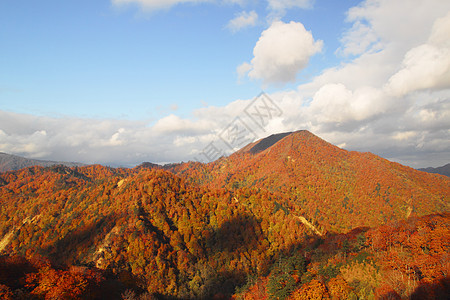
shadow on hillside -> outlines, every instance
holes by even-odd
[[[10,256],[2,255],[0,258],[0,284],[9,286],[14,289],[19,288],[23,286],[23,278],[25,278],[26,274],[37,271],[26,259],[20,256]]]
[[[203,239],[199,242],[207,250],[208,262],[214,261],[223,269],[219,270],[213,270],[206,282],[202,299],[229,299],[235,293],[237,289],[245,285],[249,282],[253,282],[254,278],[268,275],[274,266],[274,262],[278,267],[279,261],[294,256],[305,260],[304,251],[301,249],[310,248],[314,249],[324,242],[322,239],[316,236],[312,236],[302,243],[296,243],[288,245],[269,255],[269,244],[259,222],[253,215],[241,213],[224,222],[221,226],[214,230],[209,237]],[[257,249],[263,254],[257,258],[253,251]]]
[[[288,261],[303,261],[305,267],[312,259],[320,261],[326,258],[329,253],[347,255],[346,242],[356,243],[358,235],[367,231],[368,227],[357,228],[346,234],[341,234],[329,232],[323,237],[312,234],[305,235],[303,239],[297,243],[287,244],[270,255],[258,257],[251,256],[252,250],[258,249],[265,253],[271,252],[262,245],[267,238],[263,231],[259,222],[252,214],[239,214],[226,221],[209,236],[200,242],[207,250],[210,263],[216,257],[228,262],[237,261],[243,262],[245,268],[238,264],[228,268],[228,271],[216,272],[207,280],[203,299],[227,299],[237,292],[237,288],[244,286],[248,281],[253,282],[252,278],[268,276],[272,269],[281,269]],[[326,268],[321,276],[333,276],[325,272]]]
[[[242,265],[233,267],[227,266],[224,267],[225,262],[240,261],[243,255],[247,266],[253,267],[252,257],[249,256],[249,251],[258,247],[258,244],[265,238],[261,233],[261,229],[259,224],[253,216],[246,214],[239,214],[226,221],[219,227],[213,230],[209,236],[200,240],[199,243],[205,249],[209,261],[215,260],[220,266],[222,263],[222,270],[215,270],[211,268],[211,272],[206,280],[201,299],[228,299],[235,291],[237,287],[245,284],[248,275],[245,271]]]
[[[98,235],[102,235],[101,239],[115,226],[114,217],[110,215],[101,218],[81,228],[79,228],[67,234],[48,247],[42,249],[41,255],[42,254],[58,264],[65,265],[79,265],[81,262],[77,259],[80,257],[80,253],[85,253],[93,244],[95,239],[98,239]]]
[[[252,216],[247,214],[239,214],[224,222],[220,227],[213,231],[210,237],[199,242],[205,246],[210,250],[208,254],[213,254],[216,252],[226,252],[230,253],[239,252],[256,247],[259,241],[264,238],[259,234],[261,230],[260,226],[256,219]]]
[[[285,137],[291,134],[293,132],[287,132],[285,133],[273,134],[261,140],[254,146],[249,150],[250,153],[255,154],[256,154],[265,150],[269,148]]]
[[[445,277],[434,283],[423,283],[418,286],[411,295],[408,299],[415,300],[437,300],[437,299],[441,300],[449,299],[450,291],[450,277]],[[389,291],[389,292],[378,297],[377,299],[384,300],[398,300],[403,299],[394,291]]]
[[[431,284],[429,283],[422,284],[418,287],[416,289],[413,293],[410,298],[412,300],[423,300],[446,299],[450,299],[450,277],[445,277],[440,280],[436,283]]]

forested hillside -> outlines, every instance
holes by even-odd
[[[449,210],[450,181],[444,176],[427,174],[405,166],[392,162],[370,153],[351,152],[338,148],[305,130],[292,133],[271,136],[251,144],[230,156],[209,164],[192,163],[173,166],[170,170],[189,181],[211,189],[223,189],[240,193],[252,194],[260,190],[266,190],[276,194],[279,199],[284,199],[291,210],[305,215],[322,226],[324,230],[331,230],[335,232],[344,232],[359,226],[375,226],[391,220],[403,219],[412,215],[419,216]]]
[[[305,131],[273,137],[251,144],[233,155],[209,164],[189,163],[160,167],[148,163],[132,169],[117,169],[100,166],[72,167],[34,167],[0,174],[0,252],[0,296],[5,299],[123,299],[152,298],[163,299],[314,299],[318,297],[338,299],[349,297],[366,299],[388,297],[426,299],[448,293],[449,251],[449,216],[450,182],[447,177],[422,172],[388,161],[369,153],[349,152],[338,148]]]

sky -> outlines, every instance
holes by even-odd
[[[145,161],[165,163],[195,160],[205,162],[227,155],[253,141],[275,133],[306,129],[329,142],[351,151],[371,152],[390,160],[414,167],[440,166],[450,162],[450,20],[450,1],[434,0],[263,0],[89,0],[45,1],[1,0],[0,5],[0,151],[30,158],[95,163],[116,166],[133,166]]]

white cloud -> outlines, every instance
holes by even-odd
[[[211,124],[206,120],[202,120],[198,122],[194,122],[187,119],[183,119],[178,116],[172,114],[157,121],[157,123],[153,127],[154,130],[160,133],[185,133],[183,132],[195,133],[208,132]]]
[[[370,26],[359,21],[358,21],[353,24],[351,29],[344,36],[340,41],[346,46],[342,49],[338,49],[337,53],[342,54],[345,56],[350,55],[359,55],[371,48],[377,49],[381,45],[375,44],[378,42],[378,38]]]
[[[267,0],[267,9],[269,12],[266,18],[269,24],[273,23],[274,21],[278,21],[282,19],[285,15],[287,11],[291,9],[296,8],[308,9],[312,7],[315,1],[313,0]]]
[[[314,1],[310,0],[267,0],[269,8],[273,9],[274,10],[283,10],[292,8],[296,7],[301,8],[307,8],[311,7],[311,6]]]
[[[326,140],[350,150],[369,151],[387,158],[416,167],[435,166],[446,164],[450,155],[450,101],[449,60],[450,2],[438,0],[367,0],[348,12],[350,28],[342,37],[339,53],[350,56],[347,62],[326,70],[309,82],[299,85],[296,90],[282,91],[269,95],[283,111],[282,115],[268,122],[264,130],[256,131],[259,138],[276,132],[308,129]],[[39,158],[102,163],[137,164],[143,161],[164,162],[186,161],[199,154],[225,128],[238,116],[247,124],[253,125],[243,112],[252,99],[235,100],[224,107],[204,107],[193,111],[192,118],[183,118],[172,114],[155,122],[153,126],[143,121],[107,120],[37,117],[0,111],[0,151]],[[254,49],[254,59],[237,67],[238,74],[261,80],[266,84],[292,81],[308,62],[309,58],[321,49],[322,42],[317,40],[298,22],[285,23],[277,21],[264,31]],[[153,4],[154,10],[183,2],[140,1]],[[292,6],[294,2],[286,1],[280,8]],[[271,10],[276,7],[273,0]]]
[[[308,112],[318,117],[311,121],[318,124],[334,123],[337,125],[351,121],[361,121],[372,117],[384,112],[386,105],[383,100],[383,96],[382,92],[370,87],[361,87],[354,91],[347,89],[343,84],[329,84],[325,85],[315,93],[312,103],[308,108]]]
[[[148,11],[152,11],[164,9],[167,9],[178,4],[190,3],[194,4],[204,2],[208,2],[208,0],[111,0],[113,4],[113,5],[120,6],[132,4],[136,4],[143,8],[144,10]]]
[[[247,74],[252,68],[252,65],[246,62],[243,63],[237,67],[236,71],[238,75],[239,79],[240,79],[244,78]]]
[[[125,141],[125,140],[122,139],[121,134],[122,136],[125,132],[125,129],[123,128],[119,128],[116,133],[113,134],[109,140],[105,145],[116,146],[124,145]]]
[[[449,58],[447,35],[448,25],[447,17],[440,19],[450,8],[450,3],[444,7],[440,1],[433,2],[436,6],[431,5],[426,1],[415,1],[410,2],[400,1],[370,0],[349,11],[349,20],[354,22],[352,29],[344,35],[342,40],[343,46],[340,51],[358,56],[349,62],[325,71],[310,82],[299,86],[299,92],[304,97],[311,99],[310,113],[314,113],[322,123],[336,124],[353,120],[355,123],[353,129],[368,125],[362,121],[377,117],[375,120],[384,119],[383,115],[399,114],[397,120],[417,99],[408,94],[423,89],[442,89],[448,87]],[[414,18],[424,13],[424,18]],[[438,97],[449,97],[447,93]],[[409,14],[404,14],[405,9]]]
[[[345,33],[342,40],[343,44],[340,50],[341,53],[357,55],[387,47],[396,47],[402,51],[406,51],[415,45],[421,44],[426,41],[430,29],[437,17],[442,17],[449,9],[449,2],[438,0],[366,0],[359,5],[350,9],[347,14],[347,21],[354,25]]]
[[[285,112],[283,123],[286,129],[305,128],[335,144],[345,144],[346,149],[373,152],[386,158],[416,167],[443,165],[448,162],[450,151],[450,119],[449,42],[450,21],[448,17],[450,1],[398,1],[370,0],[349,11],[348,18],[352,28],[342,36],[342,46],[337,53],[356,56],[334,68],[327,69],[308,83],[301,84],[296,92],[279,93],[277,97],[283,102],[281,106]]]
[[[185,161],[194,159],[194,154],[198,154],[211,142],[219,139],[217,135],[237,116],[242,112],[252,99],[235,101],[224,107],[208,107],[196,110],[192,119],[186,119],[172,114],[157,121],[154,125],[150,126],[145,121],[103,120],[74,118],[68,117],[64,118],[38,117],[30,115],[0,111],[0,152],[10,153],[32,158],[69,161],[77,161],[87,163],[98,163],[131,166],[146,161],[160,163]],[[229,154],[229,149],[222,144],[223,150]]]
[[[444,18],[440,18],[435,22],[428,42],[414,48],[407,52],[403,60],[402,69],[391,77],[388,84],[388,88],[397,96],[401,96],[414,91],[424,89],[441,89],[450,88],[450,44],[449,40],[450,34],[450,12]]]
[[[417,136],[417,132],[411,131],[407,131],[403,132],[400,132],[396,133],[393,135],[393,139],[397,140],[402,141],[408,140],[416,136]]]
[[[250,2],[249,0],[111,0],[112,4],[119,7],[132,4],[136,4],[146,11],[153,11],[170,8],[179,4],[185,4],[189,3],[192,4],[207,3],[224,4],[244,6]],[[286,10],[293,8],[311,8],[314,0],[267,0],[267,6],[269,11],[272,16],[277,17],[282,16]]]
[[[303,24],[296,22],[285,23],[280,21],[275,21],[269,28],[262,33],[253,51],[254,57],[251,62],[251,64],[245,63],[238,67],[238,72],[241,76],[244,71],[249,70],[248,73],[249,78],[256,79],[262,79],[264,84],[281,83],[293,82],[300,71],[306,67],[311,56],[321,51],[322,45],[322,41],[315,41],[311,33],[304,28]]]
[[[387,0],[366,0],[359,5],[349,10],[347,19],[351,22],[367,24],[384,45],[395,43],[401,44],[407,48],[415,44],[425,41],[429,33],[430,25],[431,27],[437,17],[445,15],[449,8],[448,2],[439,0],[399,0],[395,1]]]
[[[422,45],[411,50],[407,53],[403,62],[403,68],[397,73],[390,78],[389,85],[393,92],[397,96],[402,96],[413,91],[422,89],[443,88],[450,88],[450,49],[444,49],[432,46],[433,45]]]
[[[197,142],[197,140],[195,137],[189,136],[177,136],[174,140],[174,145],[178,147],[182,147],[184,146],[193,144]]]
[[[433,26],[431,35],[429,39],[430,44],[438,45],[446,47],[450,47],[450,39],[448,38],[450,35],[450,12],[448,12],[446,16],[438,19],[435,21]]]
[[[251,27],[256,25],[258,20],[258,15],[255,11],[247,12],[243,11],[235,16],[235,18],[231,20],[230,21],[227,25],[227,28],[231,30],[232,32],[236,32],[244,28]]]
[[[243,6],[250,0],[224,0],[221,2],[224,2],[226,4],[236,4],[242,6]]]
[[[208,3],[223,4],[244,6],[249,0],[111,0],[112,4],[117,7],[121,7],[135,4],[139,6],[143,11],[147,12],[151,12],[159,10],[170,9],[170,8],[180,4],[193,4]]]

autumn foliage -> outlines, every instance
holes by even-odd
[[[264,147],[252,144],[231,156],[209,164],[189,163],[164,166],[144,164],[133,169],[109,168],[105,166],[29,168],[0,174],[0,299],[152,299],[290,299],[416,299],[436,299],[448,292],[449,252],[449,222],[448,203],[450,192],[450,181],[446,177],[424,173],[388,161],[369,153],[346,152],[306,132],[298,132],[286,136],[272,145],[269,140],[264,142]]]

